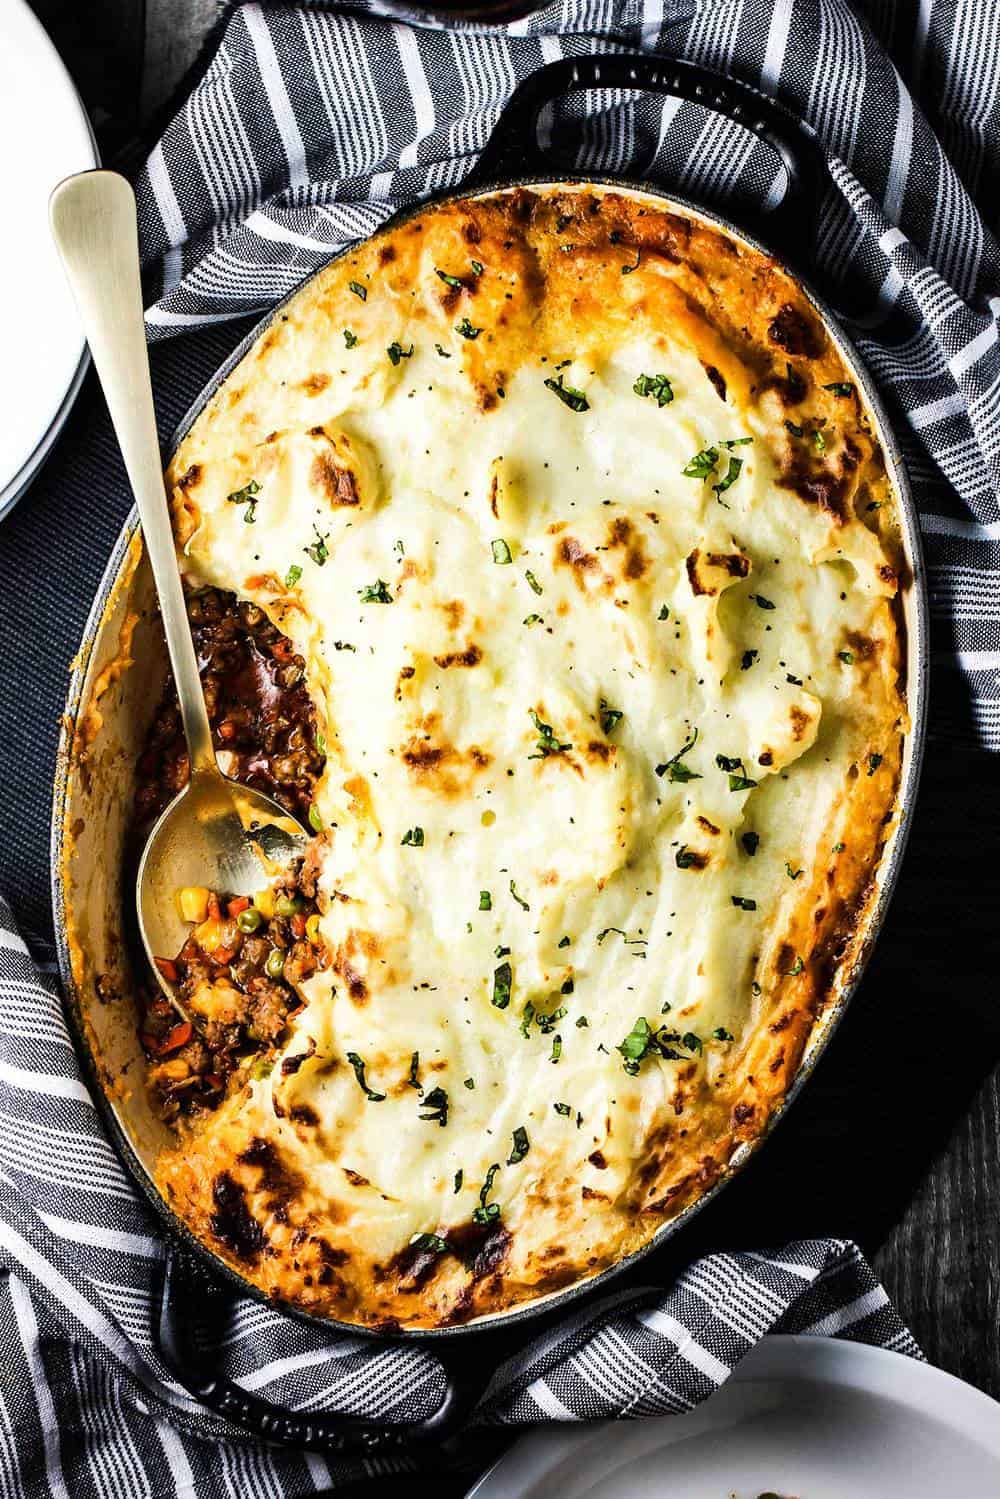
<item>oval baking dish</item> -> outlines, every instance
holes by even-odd
[[[926,711],[927,610],[916,516],[893,438],[870,379],[830,309],[789,262],[798,262],[809,244],[823,165],[815,140],[769,99],[693,66],[654,59],[608,56],[551,64],[516,90],[482,158],[474,183],[430,206],[453,206],[520,189],[535,201],[575,198],[589,202],[606,189],[638,214],[670,215],[757,256],[774,254],[727,220],[656,188],[589,176],[550,177],[523,169],[531,159],[538,113],[546,103],[575,89],[602,87],[646,89],[691,100],[735,119],[777,152],[787,175],[786,197],[760,224],[761,237],[786,252],[776,264],[795,281],[844,369],[881,456],[898,526],[895,617],[904,650],[899,673],[908,725],[903,737],[894,805],[867,881],[851,908],[851,930],[842,930],[826,989],[765,1122],[733,1142],[725,1163],[685,1190],[645,1239],[593,1274],[582,1266],[568,1285],[521,1296],[513,1305],[473,1309],[472,1320],[400,1328],[391,1335],[425,1341],[453,1375],[440,1410],[417,1429],[383,1428],[335,1416],[298,1419],[246,1393],[201,1365],[177,1327],[164,1336],[164,1350],[195,1397],[279,1441],[338,1449],[356,1440],[375,1450],[415,1436],[438,1437],[462,1418],[486,1380],[470,1372],[478,1338],[485,1330],[546,1315],[598,1288],[680,1228],[749,1159],[809,1075],[858,981],[896,879],[918,775]],[[142,1084],[143,1060],[127,990],[131,887],[124,869],[136,765],[166,669],[150,582],[134,517],[124,530],[98,593],[73,676],[57,770],[53,832],[53,883],[61,966],[73,1028],[112,1138],[136,1182],[164,1223],[172,1249],[166,1274],[185,1277],[216,1301],[233,1285],[251,1295],[264,1295],[260,1280],[182,1220],[154,1181],[155,1164],[170,1142]],[[694,594],[710,595],[746,573],[746,558],[690,554],[687,571]],[[284,314],[279,307],[244,341],[188,413],[174,444],[175,453],[241,359]],[[580,411],[581,392],[554,370],[546,383],[563,404]],[[422,221],[430,207],[424,202],[384,226],[377,241]],[[731,465],[713,470],[718,501],[743,467],[726,440]],[[717,759],[734,792],[758,783],[722,754]],[[322,1325],[385,1336],[384,1324],[369,1328],[326,1314]],[[689,778],[679,752],[656,772],[670,781]],[[656,375],[644,375],[635,387],[637,399],[659,399]],[[822,422],[808,433],[789,418],[784,426],[823,449]],[[543,754],[561,749],[549,725],[537,722]],[[793,344],[800,331],[794,317],[779,336]],[[628,1073],[642,1048],[622,1051]],[[676,866],[695,858],[681,845]],[[714,580],[713,567],[733,575],[723,583]],[[96,978],[116,974],[115,985]]]

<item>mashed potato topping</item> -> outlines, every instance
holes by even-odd
[[[667,213],[637,192],[538,188],[432,207],[330,265],[279,313],[199,417],[169,469],[181,563],[191,582],[226,588],[262,607],[303,656],[328,755],[315,799],[320,931],[333,961],[307,981],[280,1060],[197,1126],[160,1164],[160,1181],[194,1230],[266,1289],[305,1308],[368,1324],[436,1325],[496,1310],[595,1273],[640,1244],[723,1174],[737,1145],[758,1135],[794,1074],[864,909],[894,803],[906,717],[900,684],[899,557],[893,499],[863,400],[806,299],[778,267],[715,229]],[[218,1226],[221,1173],[257,1230],[239,1254]]]

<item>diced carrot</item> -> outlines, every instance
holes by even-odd
[[[233,720],[225,719],[217,726],[217,734],[221,740],[228,741],[234,738],[236,734],[236,726]]]
[[[171,983],[177,983],[180,977],[178,968],[176,962],[172,959],[157,957],[155,959],[156,965],[162,975]]]
[[[223,1078],[218,1074],[214,1072],[209,1072],[204,1075],[204,1082],[212,1088],[221,1088],[223,1085]]]
[[[299,938],[306,935],[306,917],[300,913],[295,915],[291,919],[291,927],[294,935]]]
[[[179,1049],[190,1041],[193,1033],[193,1028],[190,1022],[184,1021],[173,1027],[159,1044],[157,1048],[158,1054],[162,1056]]]
[[[231,948],[219,946],[209,955],[214,963],[219,966],[226,966],[231,963],[235,955],[235,950]]]
[[[289,641],[284,639],[280,639],[272,645],[271,650],[272,656],[279,661],[283,662],[289,659],[294,653],[293,647]]]
[[[251,903],[250,898],[243,896],[239,896],[234,898],[227,903],[227,910],[230,917],[234,918],[249,907]]]

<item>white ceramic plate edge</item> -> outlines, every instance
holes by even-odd
[[[728,1383],[790,1379],[831,1384],[901,1404],[933,1421],[950,1425],[957,1434],[988,1452],[1000,1463],[1000,1403],[952,1375],[929,1364],[874,1346],[825,1337],[778,1335],[765,1338],[739,1365]],[[702,1418],[706,1429],[711,1428],[711,1399],[691,1413],[681,1417],[667,1416],[634,1423],[603,1422],[588,1426],[550,1426],[529,1433],[499,1459],[470,1490],[467,1499],[512,1499],[534,1493],[539,1482],[557,1480],[557,1470],[571,1457],[576,1465],[586,1464],[586,1448],[604,1442],[612,1430],[618,1443],[626,1439],[626,1433],[648,1425],[660,1428],[657,1445],[665,1448],[689,1432],[692,1417]],[[676,1435],[671,1434],[671,1424],[676,1422]]]

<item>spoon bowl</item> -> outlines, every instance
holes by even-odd
[[[151,964],[166,995],[180,1009],[174,986],[158,960],[175,958],[192,930],[179,911],[178,891],[192,885],[230,896],[253,896],[304,851],[308,836],[297,820],[265,793],[234,783],[216,771],[196,771],[186,787],[167,805],[149,834],[139,865],[136,884],[136,902],[142,939]]]

